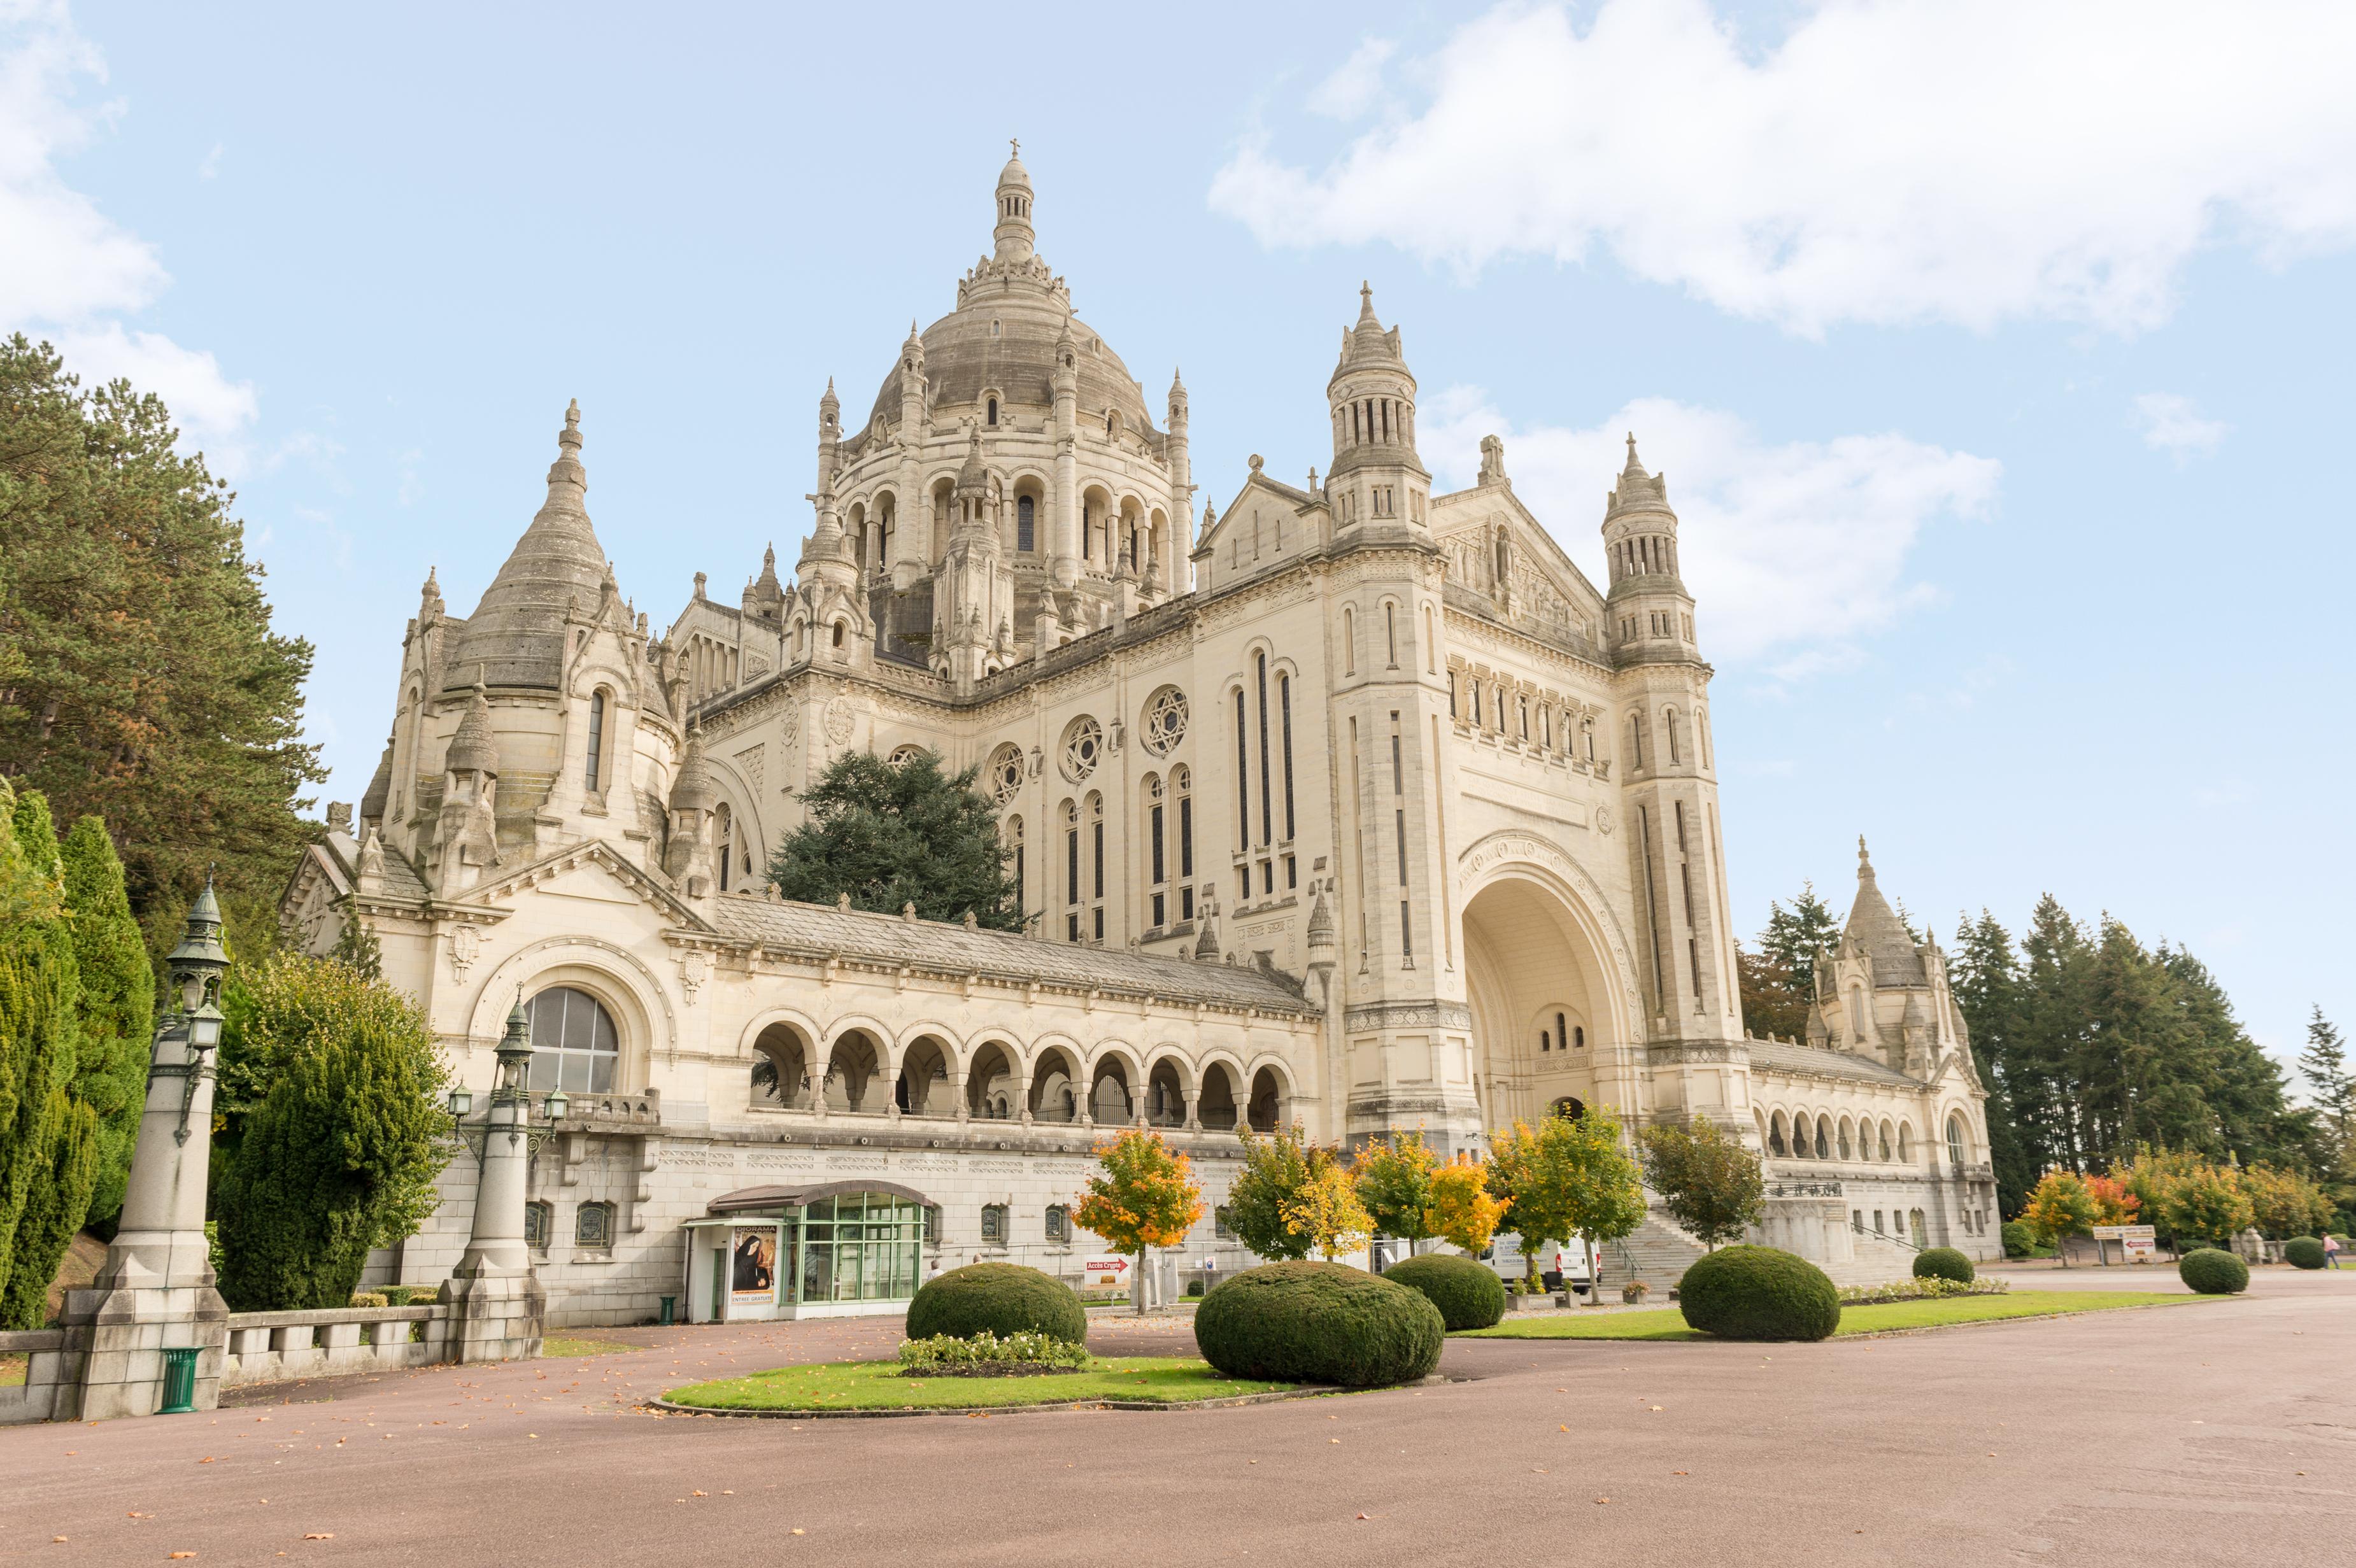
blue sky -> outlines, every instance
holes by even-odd
[[[582,400],[592,511],[627,594],[666,624],[702,569],[723,592],[806,532],[818,395],[831,374],[856,420],[913,317],[934,320],[989,239],[991,184],[1013,134],[1036,181],[1041,249],[1154,400],[1184,366],[1198,477],[1223,502],[1255,452],[1287,478],[1326,462],[1323,386],[1364,276],[1421,381],[1423,453],[1445,484],[1470,482],[1482,433],[1502,433],[1516,487],[1599,581],[1601,504],[1630,426],[1680,512],[1715,706],[1738,926],[1810,878],[1844,908],[1861,832],[1890,890],[1943,935],[1984,904],[2018,929],[2040,893],[2190,945],[2219,971],[2262,1041],[2295,1055],[2310,1005],[2352,1025],[2347,483],[2356,294],[2356,12],[2345,6],[2172,6],[1638,5],[858,8],[570,6],[61,6],[0,0],[0,324],[53,338],[80,368],[155,386],[236,487],[282,623],[318,645],[310,713],[341,799],[358,796],[388,723],[400,635],[428,565],[465,610],[535,509],[566,400]]]

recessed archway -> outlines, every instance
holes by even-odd
[[[1570,902],[1577,895],[1539,875],[1495,877],[1472,897],[1463,914],[1466,986],[1472,1019],[1475,1083],[1486,1125],[1505,1126],[1518,1119],[1533,1121],[1567,1101],[1582,1106],[1609,1101],[1613,1084],[1603,1074],[1615,1036],[1613,984],[1592,933],[1592,917]]]

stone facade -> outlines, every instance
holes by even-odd
[[[789,583],[768,555],[733,606],[695,592],[662,635],[621,593],[589,521],[578,410],[568,413],[545,503],[471,617],[451,616],[430,573],[401,657],[391,739],[354,824],[334,824],[287,890],[288,926],[322,948],[351,917],[374,925],[391,977],[421,997],[466,1082],[487,1083],[500,1020],[519,991],[535,998],[535,1039],[571,1105],[531,1164],[532,1240],[554,1324],[634,1320],[685,1290],[690,1223],[734,1189],[867,1177],[926,1195],[932,1262],[1006,1255],[1076,1276],[1089,1240],[1055,1232],[1103,1126],[1143,1120],[1194,1153],[1214,1202],[1230,1179],[1238,1121],[1354,1141],[1415,1125],[1451,1149],[1569,1102],[1612,1105],[1631,1118],[1708,1115],[1758,1136],[1790,1194],[1769,1228],[1784,1245],[1844,1263],[1858,1250],[1843,1211],[1922,1212],[1924,1238],[1995,1253],[1983,1101],[1933,948],[1886,969],[1878,918],[1861,927],[1871,1029],[1836,1029],[1839,992],[1809,1043],[1749,1040],[1740,1014],[1705,663],[1665,480],[1630,451],[1602,513],[1608,581],[1591,584],[1516,496],[1494,437],[1472,488],[1436,496],[1416,444],[1416,379],[1365,288],[1328,383],[1330,473],[1289,485],[1254,459],[1224,507],[1194,514],[1184,386],[1173,378],[1158,428],[1141,389],[1035,251],[1031,176],[1010,160],[995,189],[993,247],[958,284],[956,309],[902,345],[864,423],[846,432],[832,383],[819,403],[812,526]],[[926,749],[981,772],[1034,923],[1024,936],[772,901],[758,868],[799,812],[793,795],[842,752]],[[443,1216],[383,1264],[406,1283],[443,1278],[464,1249],[473,1178],[455,1168]],[[1206,1220],[1186,1259],[1243,1263]],[[1841,1159],[1841,1129],[1870,1125],[1873,1157]]]

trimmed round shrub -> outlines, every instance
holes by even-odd
[[[1440,1309],[1419,1291],[1344,1264],[1304,1261],[1269,1264],[1240,1273],[1211,1288],[1195,1315],[1194,1334],[1205,1360],[1230,1377],[1357,1387],[1386,1386],[1421,1379],[1436,1368],[1446,1329]]]
[[[1957,1249],[1942,1247],[1928,1249],[1917,1254],[1913,1262],[1912,1271],[1914,1277],[1946,1279],[1967,1285],[1976,1279],[1976,1266],[1968,1256]]]
[[[1507,1305],[1505,1284],[1494,1271],[1472,1258],[1452,1253],[1433,1253],[1407,1258],[1387,1269],[1382,1277],[1421,1293],[1438,1308],[1447,1329],[1453,1331],[1492,1327],[1501,1319]]]
[[[2236,1294],[2247,1289],[2249,1271],[2243,1260],[2233,1253],[2213,1248],[2200,1248],[2185,1254],[2179,1264],[2179,1277],[2187,1286],[2198,1293],[2213,1295]]]
[[[2001,1245],[2008,1259],[2025,1259],[2031,1256],[2035,1244],[2035,1233],[2024,1221],[2006,1221],[2001,1228]]]
[[[1768,1247],[1736,1244],[1706,1254],[1687,1268],[1679,1284],[1679,1307],[1688,1327],[1722,1339],[1750,1340],[1821,1340],[1833,1333],[1842,1313],[1837,1292],[1828,1275],[1815,1265],[1790,1253]]]
[[[2326,1265],[2327,1258],[2323,1244],[2319,1238],[2300,1236],[2285,1243],[2283,1251],[2285,1261],[2300,1269],[2321,1269]]]
[[[945,1335],[965,1339],[985,1331],[1005,1338],[1021,1333],[1036,1333],[1077,1345],[1086,1341],[1087,1321],[1081,1300],[1069,1285],[1039,1270],[1006,1263],[981,1263],[945,1272],[921,1286],[907,1309],[905,1332],[910,1339],[925,1339]]]

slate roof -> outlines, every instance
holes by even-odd
[[[1877,1061],[1843,1051],[1753,1039],[1744,1042],[1752,1068],[1844,1077],[1869,1083],[1921,1089],[1922,1083]]]
[[[796,902],[773,902],[755,897],[724,896],[711,901],[708,918],[723,937],[800,953],[911,966],[952,974],[965,973],[1115,994],[1145,995],[1226,1008],[1305,1015],[1315,1011],[1286,979],[1253,966],[1194,962],[1049,942],[1009,933],[966,929],[962,924],[905,921],[897,917]]]
[[[1915,942],[1879,890],[1860,839],[1858,889],[1844,931],[1845,937],[1855,939],[1871,958],[1876,988],[1927,986],[1928,973]]]
[[[429,899],[432,893],[412,867],[389,847],[384,855],[383,897],[395,900],[418,901]],[[359,844],[350,834],[331,830],[325,835],[321,847],[327,851],[339,894],[350,892],[357,880]]]

